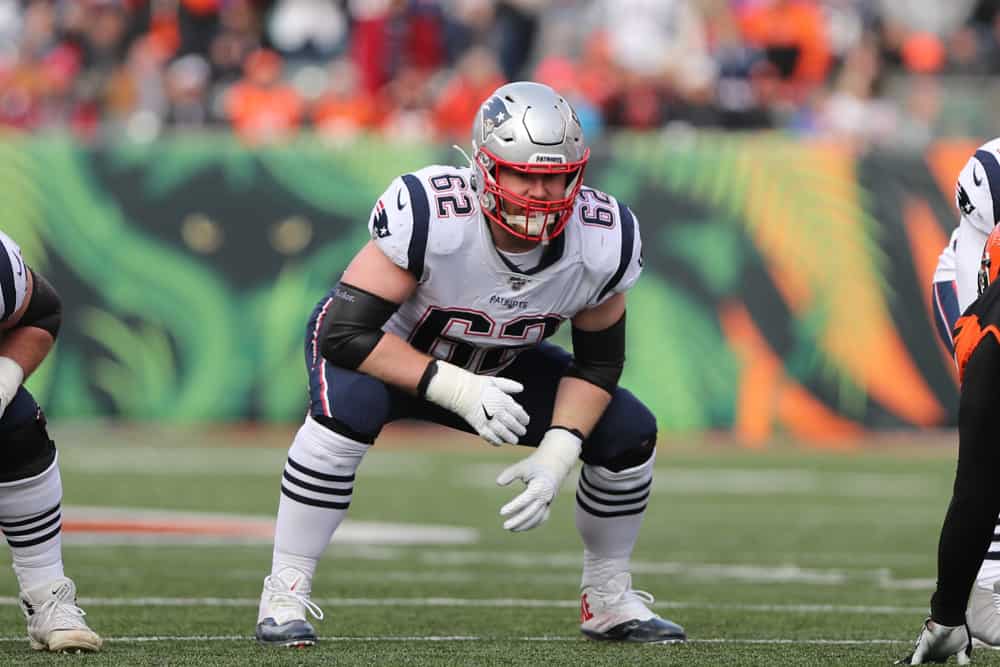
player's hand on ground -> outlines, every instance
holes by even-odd
[[[449,363],[438,360],[432,363],[436,364],[436,370],[427,385],[425,396],[428,400],[457,414],[467,421],[482,437],[493,445],[516,444],[520,436],[525,435],[529,417],[525,410],[511,395],[523,392],[523,385],[510,379],[475,374]]]
[[[548,430],[538,448],[528,457],[505,469],[497,478],[497,485],[506,486],[516,479],[526,482],[527,488],[500,509],[500,515],[506,519],[503,525],[505,529],[516,532],[529,530],[544,522],[549,517],[549,507],[560,487],[581,453],[582,441],[578,436],[563,428],[553,428]]]
[[[970,634],[967,625],[953,626],[943,626],[927,618],[924,624],[912,653],[896,662],[896,664],[913,665],[932,663],[944,663],[952,655],[956,656],[958,664],[969,664],[972,647]]]

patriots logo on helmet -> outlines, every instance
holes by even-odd
[[[511,118],[511,116],[507,107],[501,97],[493,96],[483,106],[481,110],[482,118],[482,140],[485,141],[494,130]]]
[[[959,183],[957,187],[956,196],[957,205],[964,215],[970,215],[975,209],[975,207],[963,186]]]
[[[388,223],[388,216],[384,206],[380,199],[376,205],[373,216],[372,229],[374,237],[383,238],[388,237],[390,234]]]

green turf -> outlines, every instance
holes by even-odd
[[[709,445],[662,449],[657,462],[657,482],[635,558],[636,585],[657,595],[657,611],[685,625],[693,641],[683,646],[614,646],[585,641],[578,634],[576,601],[581,547],[573,525],[573,484],[567,484],[545,526],[525,534],[505,534],[496,511],[514,493],[489,481],[521,452],[476,444],[450,452],[420,448],[438,435],[413,435],[414,449],[376,447],[359,471],[351,519],[460,526],[479,530],[476,544],[375,547],[331,546],[320,566],[312,594],[327,614],[316,626],[324,641],[311,650],[266,650],[250,642],[261,581],[270,564],[267,545],[214,546],[65,546],[66,571],[75,578],[92,626],[109,639],[104,653],[92,656],[35,655],[21,639],[24,624],[15,605],[0,608],[0,664],[175,665],[429,665],[622,665],[657,664],[716,665],[887,664],[907,651],[927,607],[938,533],[954,471],[954,446],[912,448],[827,455],[782,446],[762,453]],[[273,515],[288,432],[218,432],[56,428],[67,506],[95,505]],[[228,606],[125,604],[114,599],[138,597],[220,599]],[[974,664],[1000,664],[1000,655],[977,650]],[[11,575],[0,595],[13,596],[17,590]]]

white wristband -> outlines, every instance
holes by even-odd
[[[24,380],[24,371],[18,363],[9,357],[4,356],[0,356],[0,404],[4,409],[14,397]]]
[[[460,367],[441,360],[436,360],[436,372],[426,387],[425,398],[434,403],[452,411],[458,410],[462,404],[463,390],[466,385],[466,377],[469,373]]]
[[[545,434],[535,453],[536,458],[559,466],[560,473],[564,476],[570,471],[580,456],[582,448],[582,439],[570,431],[563,428],[551,428]]]

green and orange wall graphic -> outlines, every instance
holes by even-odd
[[[923,154],[852,154],[835,145],[796,142],[779,136],[706,135],[681,142],[661,136],[621,135],[595,147],[586,181],[630,204],[640,221],[644,244],[645,274],[629,297],[629,361],[622,381],[651,405],[664,432],[731,431],[751,445],[781,434],[823,442],[841,442],[870,430],[950,426],[956,423],[957,387],[953,364],[936,338],[929,308],[929,276],[956,220],[952,191],[959,170],[978,142],[939,143]],[[54,354],[29,384],[53,418],[100,416],[180,422],[223,420],[295,421],[307,405],[301,341],[307,315],[367,237],[367,219],[374,201],[395,175],[434,162],[454,163],[461,156],[440,146],[399,146],[377,141],[330,147],[307,138],[282,147],[247,149],[225,136],[187,136],[146,144],[77,145],[64,137],[0,136],[0,195],[5,213],[0,228],[19,241],[29,263],[50,277],[65,300],[64,328]]]

